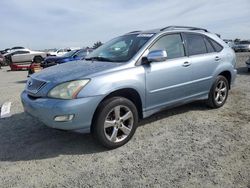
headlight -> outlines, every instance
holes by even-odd
[[[80,91],[90,80],[88,79],[84,80],[77,80],[63,83],[58,85],[51,90],[50,91],[48,94],[48,96],[52,98],[65,99],[75,99]]]

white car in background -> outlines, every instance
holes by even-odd
[[[35,51],[27,49],[26,49],[22,51],[24,52],[22,53],[16,54],[11,56],[11,62],[14,63],[19,63],[32,62],[34,59],[34,57],[38,57],[36,58],[41,61],[46,57],[50,55],[50,54],[45,52],[39,51]]]
[[[20,50],[9,53],[8,55],[3,58],[5,59],[4,62],[8,65],[9,65],[12,71],[19,70],[28,70],[33,62],[40,63],[44,60],[45,57],[49,56],[49,53],[44,52],[40,51],[35,51],[27,49],[20,49]]]
[[[61,48],[57,50],[53,52],[54,51],[50,52],[49,52],[51,56],[61,56],[72,50],[77,50],[81,48]]]

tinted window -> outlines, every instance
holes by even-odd
[[[15,51],[17,52],[13,52],[12,55],[21,54],[26,54],[31,52],[27,51]]]
[[[168,35],[164,36],[157,41],[150,49],[150,51],[155,50],[166,50],[168,59],[176,58],[181,57],[182,57],[185,55],[184,50],[182,39],[180,35],[181,34],[170,34],[172,35]]]
[[[215,52],[214,48],[213,47],[210,42],[209,42],[207,38],[204,38],[207,49],[207,52],[210,53]]]
[[[208,40],[212,43],[212,44],[216,52],[220,52],[223,48],[222,46],[213,40],[211,39]]]
[[[13,47],[12,50],[20,49],[24,49],[24,47]]]
[[[207,51],[205,43],[203,39],[203,36],[194,34],[185,34],[186,38],[188,54],[191,56],[192,55],[204,54],[208,52]]]

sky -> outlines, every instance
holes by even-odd
[[[242,39],[250,39],[250,0],[166,0],[84,0],[4,0],[0,0],[0,49],[16,46],[22,46],[34,49],[93,46],[93,42],[100,41],[105,42],[115,37],[134,30],[145,30],[159,28],[171,25],[183,25],[201,27],[207,28],[209,31],[221,34],[222,38],[231,39],[239,38]]]

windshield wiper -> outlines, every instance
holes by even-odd
[[[96,57],[85,58],[85,60],[90,61],[103,61],[112,62],[114,61],[108,58],[102,57],[99,56],[98,58],[98,56]]]

